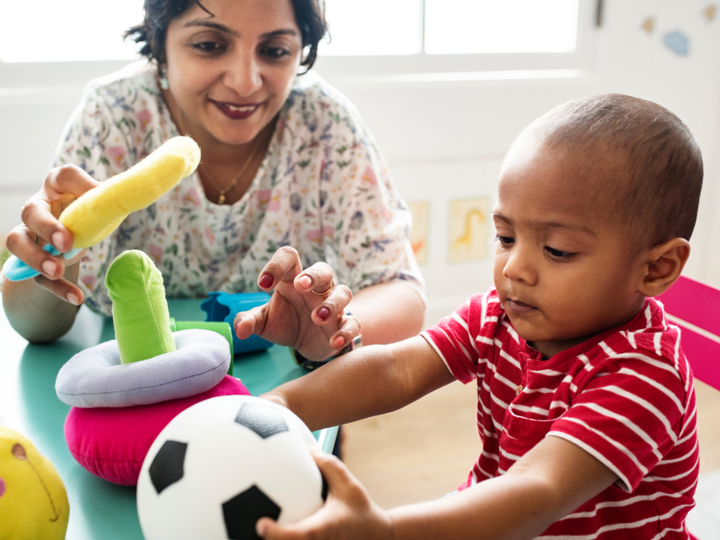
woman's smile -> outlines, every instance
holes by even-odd
[[[250,117],[261,107],[262,103],[240,104],[235,104],[233,103],[216,101],[211,99],[210,102],[223,114],[229,118],[235,120],[242,120]]]

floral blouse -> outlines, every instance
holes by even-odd
[[[333,268],[337,282],[345,284],[354,292],[375,283],[400,280],[415,288],[424,300],[424,285],[409,242],[411,214],[393,184],[383,158],[353,105],[313,71],[300,77],[281,110],[269,148],[248,192],[233,205],[218,205],[207,199],[196,172],[183,180],[154,204],[129,216],[112,235],[89,249],[81,264],[80,281],[89,308],[110,316],[111,304],[104,281],[108,264],[125,249],[140,249],[148,254],[162,273],[167,297],[205,297],[210,291],[243,292],[259,290],[256,283],[262,268],[280,246],[290,246],[298,250],[304,267],[323,260]],[[55,166],[70,163],[78,165],[100,182],[124,171],[158,148],[164,141],[179,134],[159,91],[154,68],[143,61],[90,83],[67,126],[56,155]]]

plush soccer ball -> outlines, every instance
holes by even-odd
[[[327,489],[325,482],[309,451],[316,443],[312,434],[302,421],[288,409],[263,399],[249,396],[222,396],[209,399],[194,405],[182,412],[169,423],[152,444],[141,469],[137,489],[137,501],[140,524],[146,540],[175,539],[256,539],[255,526],[259,517],[268,516],[282,523],[292,523],[310,515],[323,505]]]

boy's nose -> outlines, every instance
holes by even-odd
[[[521,281],[533,286],[537,281],[537,271],[530,255],[525,249],[521,249],[520,246],[515,246],[508,255],[503,268],[503,275],[508,279],[515,281]]]

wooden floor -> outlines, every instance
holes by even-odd
[[[476,388],[474,384],[462,385],[456,382],[399,411],[344,426],[343,460],[365,486],[376,503],[386,509],[405,504],[438,498],[453,490],[465,480],[472,465],[479,455],[480,447],[475,421]],[[701,474],[720,469],[720,393],[698,381],[696,389],[701,460]]]

